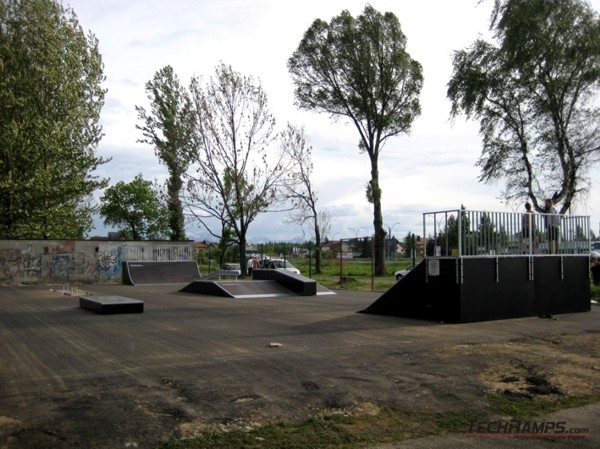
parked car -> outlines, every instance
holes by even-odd
[[[405,269],[397,271],[394,274],[395,279],[398,281],[407,275],[411,270],[411,268],[410,267]]]
[[[281,259],[265,259],[261,265],[262,268],[279,269],[286,270],[294,273],[300,275],[300,271],[287,260]]]
[[[219,272],[219,274],[222,275],[241,276],[241,268],[239,263],[225,263],[220,267]]]

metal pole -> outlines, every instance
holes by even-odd
[[[371,291],[375,290],[374,289],[374,235],[371,240]]]
[[[416,238],[414,232],[412,235],[412,263],[413,269],[416,265]]]
[[[462,209],[459,208],[458,213],[458,232],[457,230],[458,238],[458,256],[460,257],[463,255],[462,252],[463,228],[462,223]]]
[[[342,243],[343,239],[340,239],[339,244],[340,244],[339,252],[340,266],[339,279],[340,289],[342,286],[342,268],[343,270],[342,263]]]
[[[311,243],[309,240],[308,244],[309,256],[309,278],[312,277],[312,254],[311,247]]]

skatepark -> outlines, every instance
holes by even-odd
[[[157,447],[169,439],[189,437],[207,432],[249,428],[280,421],[303,421],[312,417],[338,413],[360,415],[391,407],[422,413],[441,413],[486,408],[485,392],[494,388],[489,382],[490,372],[499,378],[514,373],[516,360],[524,360],[546,373],[557,389],[580,388],[598,396],[599,334],[597,306],[588,312],[559,315],[556,320],[533,317],[462,324],[450,324],[391,316],[360,313],[382,294],[338,290],[328,295],[237,298],[182,292],[185,284],[147,285],[86,285],[72,295],[48,286],[0,286],[0,324],[2,328],[0,390],[0,448],[90,448]],[[478,438],[456,434],[407,441],[383,447],[502,447],[567,448],[574,444],[571,439],[525,438]],[[79,307],[79,297],[121,296],[144,302],[143,313],[101,314]],[[600,440],[600,407],[590,406],[566,417],[572,427],[589,428],[590,436],[576,440],[577,447],[597,447]],[[566,356],[584,360],[576,373],[563,373],[567,359],[571,367],[578,365]],[[561,383],[570,377],[572,386]]]
[[[571,244],[572,253],[505,254],[498,243],[492,251],[479,242],[458,241],[458,251],[436,244],[434,253],[385,293],[324,288],[311,279],[274,270],[254,270],[252,280],[198,280],[197,267],[184,261],[127,260],[123,265],[123,283],[35,284],[4,283],[0,288],[0,449],[157,448],[170,441],[237,430],[246,431],[277,423],[302,423],[322,416],[381,417],[390,409],[412,419],[400,438],[359,446],[374,449],[411,448],[595,448],[600,446],[600,334],[598,306],[590,303],[588,255]],[[511,415],[492,410],[492,397],[520,397],[538,403],[559,402],[565,398],[597,398],[587,405],[569,408],[536,418],[544,423],[559,423],[564,432],[547,435],[485,432],[485,422],[512,423]],[[424,423],[457,415],[478,417],[452,431],[427,428]],[[135,249],[144,254],[174,254],[170,248]]]

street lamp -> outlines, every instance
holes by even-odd
[[[351,228],[350,227],[347,229],[355,233],[355,240],[357,237],[358,232],[359,232],[365,228],[361,227],[357,229]]]
[[[390,227],[391,226],[387,226],[388,228],[388,237],[391,238],[392,236],[392,232],[395,226],[401,223],[397,222]]]

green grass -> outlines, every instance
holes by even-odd
[[[600,286],[597,286],[593,284],[593,281],[591,284],[591,300],[593,300],[600,303]]]
[[[333,415],[313,418],[303,422],[281,422],[246,431],[239,430],[208,433],[196,438],[169,441],[157,449],[303,449],[308,448],[331,449],[358,449],[377,445],[396,443],[406,439],[449,433],[466,433],[470,427],[471,423],[500,416],[512,419],[527,420],[562,409],[577,407],[600,402],[600,397],[595,396],[583,397],[565,397],[553,402],[543,400],[508,397],[501,395],[487,395],[488,406],[484,410],[468,410],[437,413],[414,412],[389,408],[380,410],[376,415],[365,415],[357,416]]]
[[[370,260],[355,259],[347,260],[342,260],[341,268],[339,259],[324,259],[322,262],[322,271],[319,275],[314,272],[314,260],[312,270],[309,270],[309,264],[308,260],[293,260],[292,263],[299,268],[302,273],[306,276],[310,274],[312,278],[322,285],[329,288],[340,288],[349,290],[368,291],[385,291],[395,284],[394,272],[412,266],[412,260],[407,258],[386,262],[386,274],[382,276],[372,276],[372,272],[373,268]],[[340,277],[342,281],[340,285]]]
[[[404,258],[392,261],[386,261],[386,274],[382,276],[376,276],[372,278],[372,265],[370,260],[366,259],[342,259],[341,276],[340,275],[340,264],[339,259],[324,259],[322,262],[322,272],[318,274],[315,271],[314,260],[310,261],[307,259],[291,259],[290,262],[299,269],[304,276],[309,276],[320,284],[328,288],[340,288],[349,290],[366,291],[386,291],[396,282],[393,276],[394,272],[412,266],[412,260],[407,258]],[[209,272],[208,265],[206,264],[199,267],[201,273],[205,274]],[[340,276],[343,282],[340,285]],[[215,266],[210,266],[214,270]]]
[[[502,415],[506,415],[516,419],[527,420],[534,418],[538,416],[552,413],[563,409],[576,408],[591,404],[600,402],[600,397],[594,396],[567,396],[551,401],[541,399],[533,400],[526,398],[514,397],[510,397],[502,395],[491,395],[487,398],[493,411],[497,414]]]
[[[285,449],[297,449],[316,448],[323,449],[358,448],[400,441],[409,438],[438,433],[442,430],[434,417],[423,414],[416,414],[390,409],[383,409],[376,415],[353,416],[335,415],[316,417],[300,423],[282,422],[249,431],[232,431],[224,433],[211,433],[198,438],[183,440],[173,440],[159,447],[161,449],[202,449],[206,448],[231,449]]]

